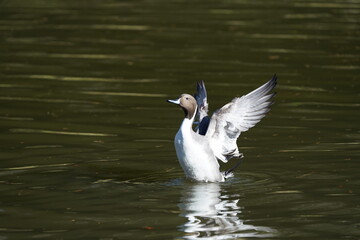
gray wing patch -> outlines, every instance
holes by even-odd
[[[229,103],[223,106],[222,108],[215,112],[211,118],[207,133],[206,134],[209,138],[210,144],[213,151],[217,158],[225,162],[227,162],[230,158],[242,156],[239,152],[236,141],[240,134],[255,126],[270,110],[272,103],[271,99],[274,97],[276,93],[269,93],[276,85],[277,78],[275,74],[272,79],[250,93],[239,98],[235,98]]]

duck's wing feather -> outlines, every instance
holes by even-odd
[[[210,121],[206,135],[209,139],[211,147],[216,157],[226,163],[231,158],[240,156],[236,142],[241,133],[244,132],[253,127],[261,120],[270,109],[272,103],[271,99],[276,93],[269,93],[276,85],[277,78],[275,74],[273,78],[263,85],[248,94],[238,98],[234,98],[231,102],[227,104],[213,114]]]
[[[199,124],[197,128],[197,132],[202,135],[205,135],[207,131],[209,125],[210,119],[208,115],[208,109],[207,94],[205,86],[204,81],[202,81],[197,83],[197,93],[195,94],[195,98],[198,106],[197,115],[197,119]]]

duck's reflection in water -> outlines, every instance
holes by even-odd
[[[196,183],[185,188],[183,192],[181,202],[179,205],[181,212],[181,216],[187,217],[187,222],[179,228],[184,232],[184,239],[230,239],[242,237],[269,237],[274,236],[276,230],[266,227],[256,226],[244,223],[244,220],[240,219],[241,209],[238,205],[239,198],[221,193],[221,187],[219,183]]]

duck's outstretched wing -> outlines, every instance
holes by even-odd
[[[230,158],[242,156],[239,152],[236,141],[240,134],[255,126],[265,115],[269,110],[272,103],[271,99],[276,93],[267,94],[272,90],[273,90],[277,83],[277,78],[275,74],[273,78],[263,85],[246,95],[239,98],[235,98],[212,115],[206,136],[209,136],[210,145],[216,157],[226,163]]]
[[[197,83],[197,93],[195,94],[195,98],[198,106],[197,115],[198,122],[199,124],[197,128],[197,132],[202,135],[205,135],[209,126],[210,118],[208,115],[208,109],[207,94],[205,86],[204,81],[202,81]]]

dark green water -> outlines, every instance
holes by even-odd
[[[40,1],[1,0],[0,5],[0,239],[246,239],[254,237],[266,239],[360,239],[360,180],[359,176],[360,114],[360,0],[322,1],[250,1],[246,0],[212,1],[117,1],[113,0],[99,1]],[[279,77],[276,100],[269,115],[255,127],[241,136],[238,143],[246,158],[234,177],[226,183],[214,184],[187,182],[177,161],[173,144],[173,138],[183,118],[182,110],[164,102],[184,92],[194,93],[196,81],[204,80],[207,86],[211,111],[217,109],[233,98],[247,93],[271,78],[275,72]]]

